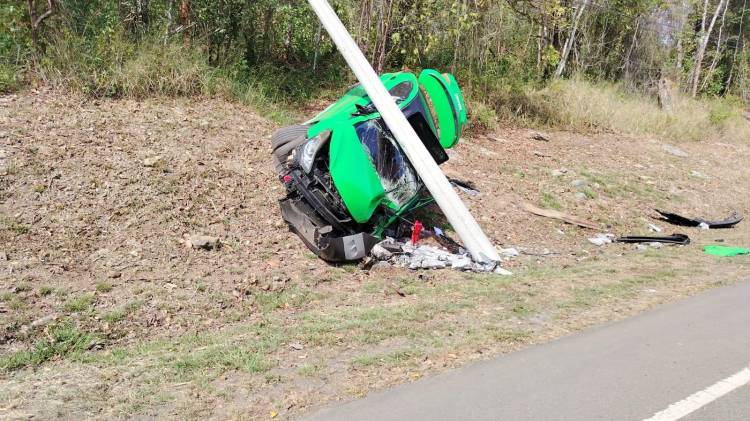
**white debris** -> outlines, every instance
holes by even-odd
[[[466,271],[471,270],[471,265],[472,267],[473,261],[467,256],[462,256],[452,261],[452,269],[457,270]]]
[[[513,274],[513,272],[507,270],[498,265],[495,269],[494,272],[494,273],[499,274],[505,276],[512,276]]]
[[[663,145],[664,152],[665,151],[670,154],[677,157],[685,158],[689,156],[689,154],[681,149],[673,145],[672,145],[667,144]]]
[[[709,230],[710,228],[710,227],[707,223],[703,222],[701,222],[700,226],[699,224],[699,229],[704,230]]]
[[[497,248],[498,253],[503,257],[510,258],[518,257],[521,253],[515,248]]]
[[[615,236],[612,234],[598,234],[594,237],[588,239],[589,242],[597,246],[603,246],[607,244],[611,244],[612,243]]]
[[[474,262],[468,254],[454,254],[442,249],[426,245],[413,245],[409,243],[399,243],[392,239],[388,239],[373,247],[372,252],[373,257],[383,262],[388,262],[401,267],[406,267],[413,270],[425,269],[429,270],[450,268],[455,270],[488,273],[492,272],[510,276],[511,272],[500,268],[499,262],[483,264]],[[513,250],[520,255],[516,249],[506,250],[511,254]],[[399,248],[400,252],[393,252],[395,247]]]
[[[692,172],[691,170],[691,176],[697,178],[703,179],[706,180],[710,180],[710,177],[698,171],[693,170]]]
[[[649,224],[649,230],[652,232],[656,232],[658,233],[662,232],[662,229],[659,227],[653,224]]]
[[[378,260],[383,261],[389,260],[393,255],[393,253],[392,253],[379,244],[376,244],[372,249],[371,251],[371,255]]]

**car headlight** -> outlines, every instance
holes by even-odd
[[[298,149],[297,161],[305,173],[310,173],[315,159],[319,151],[327,142],[330,137],[331,132],[326,130],[313,137]]]

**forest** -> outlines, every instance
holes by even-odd
[[[573,79],[610,86],[660,101],[662,107],[670,107],[674,91],[686,97],[727,98],[733,105],[750,102],[750,49],[746,0],[336,0],[331,2],[378,72],[434,67],[455,73],[467,91],[480,121],[484,113],[493,116],[543,115],[530,93],[554,84],[559,79]],[[154,95],[226,94],[230,96],[283,105],[305,103],[329,89],[341,89],[354,81],[305,0],[5,0],[0,10],[0,90],[7,91],[43,84],[72,90],[96,97],[143,97]]]

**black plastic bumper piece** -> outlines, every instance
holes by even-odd
[[[357,261],[366,257],[372,249],[380,240],[370,234],[362,233],[341,237],[336,237],[332,226],[321,224],[315,221],[309,216],[312,210],[302,200],[286,198],[280,201],[283,218],[293,232],[299,236],[310,250],[323,260],[334,263]]]

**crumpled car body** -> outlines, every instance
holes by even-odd
[[[286,195],[280,202],[283,217],[289,226],[318,257],[331,262],[355,261],[364,258],[375,244],[386,236],[398,236],[400,223],[407,214],[433,201],[419,176],[362,87],[356,84],[341,98],[312,119],[302,124],[281,129],[272,136],[273,159],[279,178],[286,190]],[[435,161],[440,165],[448,160],[446,150],[456,145],[468,118],[462,93],[454,76],[426,69],[419,76],[406,72],[383,74],[381,79]]]

